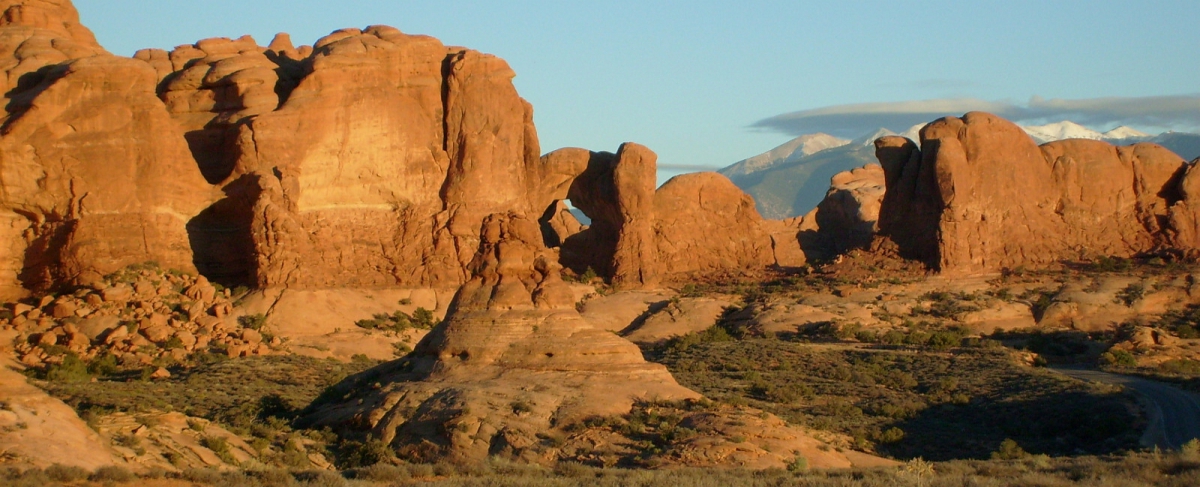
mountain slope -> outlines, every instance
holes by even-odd
[[[767,152],[738,162],[722,170],[721,173],[731,178],[735,175],[745,175],[766,169],[774,165],[791,162],[808,155],[828,149],[846,145],[849,141],[821,133],[799,136]]]
[[[820,203],[829,187],[830,179],[838,173],[875,162],[873,138],[865,138],[810,154],[772,162],[755,171],[745,172],[746,165],[739,163],[719,171],[755,199],[759,211],[765,218],[781,219],[804,214]]]

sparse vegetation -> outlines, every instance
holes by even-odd
[[[921,457],[940,461],[961,458],[987,458],[1005,438],[1012,438],[1036,453],[1071,454],[1081,448],[1092,453],[1114,452],[1137,446],[1129,408],[1132,398],[1105,389],[1061,380],[1055,375],[1018,366],[1004,350],[965,349],[946,355],[883,350],[837,350],[767,339],[697,342],[686,348],[668,346],[652,353],[653,358],[667,365],[680,383],[726,403],[745,404],[775,413],[792,423],[851,436],[858,447],[874,447],[880,452],[900,458]]]
[[[438,323],[432,311],[419,307],[410,315],[401,311],[397,311],[391,314],[382,313],[374,315],[372,319],[357,320],[354,325],[369,330],[379,330],[398,334],[403,333],[410,329],[431,329]]]
[[[178,473],[150,472],[139,477],[126,470],[109,467],[91,474],[91,481],[106,485],[143,485],[150,479],[161,478],[198,486],[314,487],[356,485],[367,487],[394,485],[428,485],[438,487],[528,487],[657,486],[688,487],[727,486],[750,487],[802,486],[811,487],[913,487],[924,486],[945,487],[965,485],[1131,487],[1189,487],[1200,483],[1200,465],[1187,452],[1165,453],[1152,452],[1123,455],[1049,458],[1035,455],[1013,460],[972,460],[935,463],[916,459],[896,468],[858,468],[842,470],[810,470],[804,457],[796,457],[787,469],[759,471],[740,469],[627,469],[594,467],[575,463],[562,464],[553,468],[494,460],[479,465],[461,466],[445,463],[430,465],[399,462],[345,470],[341,474],[308,470],[259,469],[242,471],[190,470]],[[50,469],[0,469],[0,486],[31,487],[78,485],[77,471],[71,474],[71,480],[60,480],[52,476]]]

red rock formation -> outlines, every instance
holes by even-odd
[[[820,204],[804,217],[800,225],[800,244],[808,258],[828,259],[854,248],[865,248],[870,245],[879,227],[878,223],[882,201],[885,195],[885,178],[882,166],[872,164],[836,174],[831,180],[831,187]]]
[[[573,294],[560,278],[556,253],[543,247],[537,222],[512,213],[492,215],[484,221],[478,251],[468,266],[474,277],[461,288],[444,323],[428,335],[409,356],[341,384],[350,396],[334,403],[318,405],[305,422],[371,435],[410,455],[480,460],[505,448],[514,456],[537,446],[536,435],[593,417],[628,413],[635,401],[698,398],[698,394],[678,385],[663,366],[645,362],[637,346],[606,331],[594,328],[575,311]],[[381,387],[360,387],[365,380]]]
[[[587,231],[573,226],[557,211],[564,260],[595,267],[620,287],[654,286],[665,274],[720,272],[804,260],[794,240],[795,225],[764,221],[745,207],[746,197],[725,182],[706,177],[681,179],[656,196],[656,155],[642,146],[627,143],[616,155],[569,149],[541,156],[530,104],[517,95],[510,66],[498,58],[383,26],[338,30],[309,47],[296,48],[284,33],[263,48],[252,37],[208,39],[170,51],[142,50],[132,60],[108,55],[94,41],[67,0],[10,0],[0,2],[0,59],[12,97],[0,142],[5,200],[0,205],[0,237],[11,243],[0,258],[0,287],[10,294],[90,279],[138,260],[156,260],[165,267],[192,268],[222,283],[299,288],[461,285],[470,275],[467,268],[479,244],[479,225],[487,214],[508,211],[540,216],[568,197],[596,219]],[[699,234],[696,229],[737,228],[728,239]]]
[[[943,118],[922,129],[920,150],[904,139],[888,136],[876,142],[877,153],[885,171],[888,188],[880,215],[880,231],[897,242],[904,253],[925,260],[941,270],[958,272],[985,271],[1101,255],[1128,256],[1175,246],[1195,248],[1187,222],[1195,220],[1181,180],[1188,167],[1180,157],[1153,143],[1119,147],[1096,141],[1071,140],[1049,143],[1039,148],[1018,126],[989,114],[974,112],[960,118]]]
[[[675,275],[703,275],[741,269],[765,268],[777,263],[769,230],[758,213],[753,199],[734,185],[727,177],[713,172],[679,175],[665,183],[654,195],[655,212],[656,218],[653,226],[657,247],[656,261],[664,273]],[[796,232],[792,230],[791,237],[794,242]]]
[[[171,267],[186,269],[193,267],[185,221],[206,205],[212,196],[196,170],[179,131],[155,95],[156,75],[144,62],[109,55],[97,46],[89,31],[79,25],[77,13],[68,1],[0,2],[5,12],[0,27],[0,58],[5,60],[8,84],[5,88],[7,109],[0,138],[0,185],[4,186],[0,203],[0,236],[6,247],[0,267],[0,292],[6,299],[21,295],[24,288],[45,289],[61,283],[88,281],[136,262],[154,260]]]
[[[578,271],[591,268],[620,288],[654,287],[662,278],[677,279],[725,274],[777,265],[788,267],[802,265],[805,261],[797,240],[797,222],[764,221],[754,207],[753,200],[724,177],[715,173],[696,173],[673,178],[656,191],[656,154],[642,146],[627,142],[616,154],[574,152],[570,154],[574,161],[562,165],[576,167],[585,159],[588,167],[571,185],[568,196],[572,203],[592,219],[590,227],[565,239],[561,250],[563,263]],[[559,158],[566,159],[569,154],[558,154]]]

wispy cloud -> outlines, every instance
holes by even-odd
[[[1033,97],[1027,103],[997,102],[966,98],[841,105],[781,114],[755,123],[751,127],[794,135],[823,132],[842,137],[852,138],[882,127],[899,132],[921,123],[926,123],[945,116],[956,116],[971,111],[987,111],[1020,123],[1041,123],[1068,120],[1101,129],[1124,125],[1148,129],[1194,130],[1200,127],[1200,94],[1149,97],[1116,97],[1068,100]]]

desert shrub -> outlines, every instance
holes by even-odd
[[[1159,369],[1165,372],[1175,374],[1191,376],[1200,375],[1200,361],[1189,359],[1175,359],[1164,362],[1160,364]]]
[[[1145,295],[1145,288],[1143,284],[1139,282],[1130,284],[1117,293],[1115,299],[1117,303],[1122,303],[1127,306],[1131,306]]]
[[[880,337],[880,342],[889,345],[900,345],[904,343],[906,338],[906,334],[898,330],[889,330]]]
[[[101,376],[110,376],[119,372],[118,360],[116,356],[110,353],[107,353],[95,359],[87,365],[87,371],[90,375]]]
[[[355,325],[361,328],[372,330],[378,330],[396,333],[402,333],[410,329],[431,329],[438,324],[433,312],[421,307],[415,310],[411,316],[401,311],[397,311],[391,314],[383,313],[375,314],[372,318],[355,321]]]
[[[245,315],[238,317],[237,321],[242,327],[258,331],[262,329],[265,326],[267,317],[263,314],[257,314],[253,315]]]
[[[905,435],[904,431],[897,427],[892,427],[883,431],[877,436],[876,441],[882,444],[896,443],[902,440]]]
[[[136,477],[132,472],[125,468],[117,466],[105,466],[98,469],[89,476],[89,480],[96,482],[132,482]]]
[[[733,341],[734,339],[722,326],[714,326],[699,332],[695,332],[673,338],[664,343],[663,348],[668,351],[680,352],[685,351],[694,346],[708,343],[712,343]]]
[[[90,381],[92,377],[88,370],[88,365],[73,353],[69,353],[63,356],[63,360],[60,364],[52,365],[47,368],[45,376],[47,380],[54,382],[65,383],[77,383]]]
[[[347,481],[339,472],[323,471],[319,471],[301,472],[296,474],[296,478],[302,482],[307,487],[343,487],[348,485]]]
[[[89,476],[89,472],[77,466],[68,466],[60,464],[54,464],[44,470],[44,472],[50,479],[58,482],[69,483],[87,479]]]
[[[400,466],[378,463],[365,467],[356,469],[350,472],[352,478],[377,482],[398,482],[410,479],[411,475],[408,469]]]
[[[411,319],[412,323],[419,329],[431,329],[438,323],[432,311],[426,309],[422,307],[418,307],[413,313]]]
[[[934,350],[945,351],[957,346],[961,343],[963,337],[957,333],[946,331],[937,331],[932,334],[926,344],[930,348]]]
[[[1000,444],[997,450],[991,454],[991,458],[995,460],[1014,460],[1026,458],[1030,456],[1017,442],[1009,438],[1005,438]]]
[[[1125,350],[1113,349],[1100,354],[1099,361],[1102,366],[1117,367],[1134,367],[1138,364],[1133,354]]]
[[[394,454],[387,444],[378,440],[368,440],[364,442],[346,440],[337,445],[335,459],[339,467],[345,469],[361,468],[374,466],[394,457]]]
[[[1101,256],[1090,263],[1089,268],[1095,272],[1127,272],[1133,269],[1133,261],[1127,258],[1107,256]]]
[[[807,458],[797,455],[792,461],[787,464],[787,471],[795,473],[804,472],[808,471],[808,463]]]

